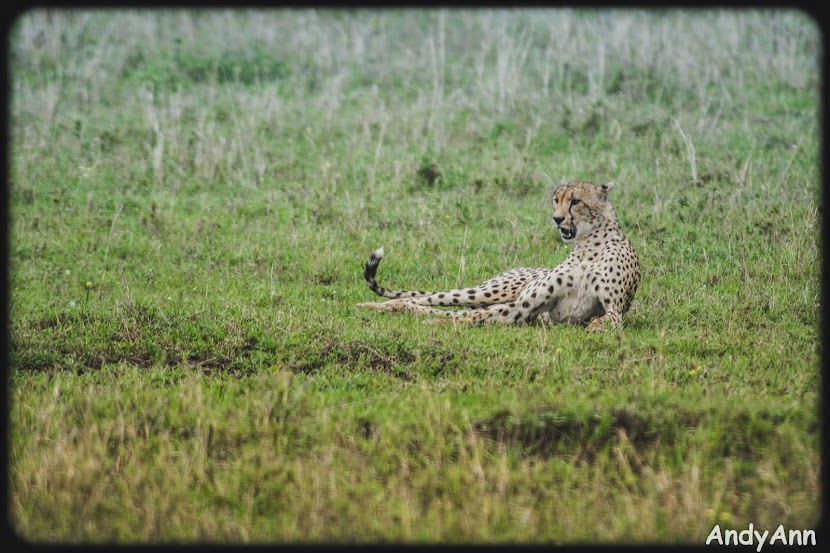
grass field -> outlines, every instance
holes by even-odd
[[[819,29],[798,12],[712,11],[141,11],[62,12],[30,11],[16,21],[10,36],[10,520],[19,537],[35,542],[653,542],[702,544],[713,527],[814,528],[820,512],[819,323],[820,310]],[[473,285],[513,267],[555,266],[569,253],[551,223],[550,192],[567,179],[617,183],[611,197],[623,228],[639,251],[643,273],[637,299],[621,330],[593,336],[576,326],[425,326],[420,317],[361,311],[354,304],[375,299],[361,277],[370,251],[387,249],[377,279],[390,288],[439,289]]]

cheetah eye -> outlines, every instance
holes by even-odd
[[[571,203],[572,207],[573,205],[577,205],[582,202],[580,201],[582,200],[577,199],[572,199]]]

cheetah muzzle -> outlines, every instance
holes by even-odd
[[[560,234],[561,238],[564,242],[568,243],[573,241],[576,236],[576,227],[572,226],[568,227],[560,226],[558,227]]]
[[[437,319],[429,322],[488,323],[514,324],[519,323],[560,323],[587,324],[587,330],[594,332],[621,325],[623,317],[629,310],[640,280],[639,258],[632,244],[622,233],[608,195],[614,183],[598,186],[585,182],[572,182],[558,188],[553,195],[554,222],[564,242],[573,244],[574,248],[565,260],[554,268],[521,268],[508,271],[472,288],[435,292],[409,291],[390,291],[379,285],[374,277],[385,252],[382,247],[371,254],[364,271],[364,277],[371,290],[388,301],[362,303],[357,306],[384,311],[436,315],[452,320]]]

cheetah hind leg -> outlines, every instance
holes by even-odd
[[[407,301],[407,299],[394,299],[386,301],[357,303],[356,307],[379,310],[379,311],[391,313],[392,312],[409,312],[414,305]]]
[[[451,316],[461,316],[471,313],[473,310],[460,310],[456,311],[444,310],[418,304],[410,298],[402,298],[380,302],[368,302],[356,304],[357,307],[373,309],[389,313],[410,313],[424,315],[438,315],[446,317]]]
[[[445,317],[423,320],[424,324],[438,325],[453,324],[457,323],[462,324],[478,324],[483,322],[487,319],[492,316],[494,312],[486,307],[453,311],[442,311],[439,313]]]

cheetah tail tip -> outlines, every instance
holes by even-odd
[[[383,248],[382,247],[372,252],[365,266],[364,273],[364,277],[370,289],[380,296],[385,296],[386,291],[376,283],[375,277],[378,267],[384,254]]]

